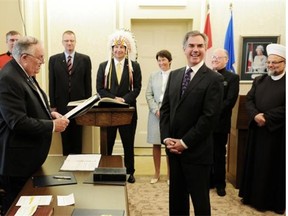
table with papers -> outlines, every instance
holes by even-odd
[[[122,186],[116,185],[110,185],[88,184],[84,183],[93,171],[72,171],[77,180],[77,184],[55,186],[43,187],[33,187],[33,183],[32,178],[27,182],[6,215],[14,215],[19,208],[16,204],[20,199],[24,199],[24,196],[32,197],[34,198],[41,195],[48,195],[52,196],[49,206],[53,208],[53,215],[71,215],[74,209],[74,208],[89,209],[100,209],[125,210],[125,216],[129,215],[128,208],[126,185]],[[49,156],[40,170],[35,175],[53,175],[58,172],[61,173],[60,169],[64,164],[65,156]],[[98,167],[123,167],[123,160],[121,156],[101,156],[99,159],[99,163]],[[75,205],[61,206],[57,203],[60,195],[62,199],[66,200],[65,196],[70,199],[72,193],[75,200]],[[97,160],[97,157],[93,158]]]

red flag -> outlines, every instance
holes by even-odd
[[[208,39],[208,47],[207,47],[208,49],[212,47],[212,33],[210,21],[210,14],[208,11],[205,23],[204,32],[208,37],[209,41]]]
[[[252,42],[249,46],[249,52],[248,56],[247,67],[246,71],[248,72],[252,71],[253,56],[253,44]]]

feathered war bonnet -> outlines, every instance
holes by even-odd
[[[135,61],[137,58],[137,51],[135,38],[133,34],[129,30],[123,29],[118,30],[109,36],[108,43],[108,51],[109,49],[108,58],[108,62],[105,69],[105,76],[104,87],[106,88],[111,87],[111,69],[112,71],[111,63],[113,56],[113,52],[112,48],[116,45],[122,45],[126,47],[126,58],[128,59],[129,79],[131,90],[133,90],[133,69],[131,60]],[[108,77],[110,77],[109,83],[108,81]]]

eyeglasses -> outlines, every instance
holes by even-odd
[[[279,61],[267,61],[266,63],[267,65],[271,64],[274,65],[279,64],[285,61],[283,60]]]
[[[39,58],[31,54],[27,53],[23,53],[22,55],[26,54],[26,55],[31,57],[37,60],[41,63],[44,63],[44,59],[43,56]]]
[[[68,42],[74,43],[76,41],[74,40],[62,40],[66,43],[70,43]]]
[[[212,56],[212,60],[217,60],[218,61],[223,58],[228,58],[225,56]]]

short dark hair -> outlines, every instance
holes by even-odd
[[[156,60],[158,60],[159,55],[160,57],[164,57],[168,59],[170,63],[172,61],[172,57],[171,53],[167,50],[159,50],[161,51],[157,52],[156,56]]]
[[[187,32],[184,38],[183,43],[183,47],[184,49],[187,45],[187,42],[189,37],[200,36],[204,39],[204,43],[205,47],[207,46],[208,42],[208,38],[206,34],[204,33],[199,32],[198,30],[194,30],[194,31]]]
[[[17,35],[21,35],[18,31],[12,30],[6,33],[6,41],[8,41],[8,37],[11,36]]]

